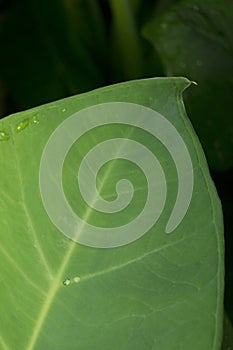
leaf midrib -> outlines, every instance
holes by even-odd
[[[55,296],[58,290],[62,285],[61,281],[68,263],[76,246],[76,242],[71,242],[70,246],[56,275],[50,281],[50,286],[43,306],[40,312],[31,337],[25,350],[33,350],[49,310],[53,302]],[[218,226],[215,219],[215,208],[211,194],[208,179],[202,166],[202,162],[197,151],[197,143],[195,138],[190,131],[190,127],[184,117],[181,118],[193,142],[197,157],[199,161],[199,165],[208,190],[209,194],[214,225],[218,251],[218,270],[217,274],[218,279],[217,288],[216,316],[220,314],[221,301],[218,295],[221,290],[221,277],[219,272],[222,265],[221,261],[220,240]],[[155,249],[127,262],[96,273],[88,275],[83,277],[79,282],[115,271],[140,260],[150,255],[179,243],[185,239],[190,238],[190,235],[180,240]],[[18,157],[15,150],[15,154],[17,162],[17,171],[20,182],[21,195],[24,205],[24,211],[27,219],[31,221],[29,212],[25,204],[23,189],[22,176],[20,170]],[[217,344],[217,336],[218,332],[217,327],[217,322],[215,322],[215,332],[213,342],[213,349],[215,349]],[[180,110],[182,108],[181,115],[184,115],[183,105],[180,104],[178,98],[177,102]],[[36,239],[37,239],[36,232],[32,224],[31,229]],[[41,249],[42,256],[44,257],[42,250]],[[88,216],[91,213],[87,213]],[[39,246],[41,250],[40,244]]]
[[[74,249],[76,246],[76,242],[71,242],[71,245],[61,265],[55,278],[52,282],[46,298],[40,313],[35,327],[33,331],[32,336],[25,350],[33,350],[34,346],[36,342],[45,319],[55,296],[58,290],[62,285],[62,281],[66,267],[69,261]],[[148,257],[153,254],[166,249],[177,244],[179,244],[187,239],[190,239],[191,236],[184,236],[183,238],[175,242],[172,242],[168,244],[158,248],[152,250],[126,262],[112,267],[104,270],[99,271],[93,274],[89,274],[82,277],[79,283],[89,280],[96,277],[110,273],[116,271],[141,260]]]
[[[68,251],[64,258],[59,270],[58,271],[56,276],[54,280],[53,280],[47,297],[39,315],[38,320],[32,334],[32,336],[28,344],[27,348],[28,350],[32,350],[36,342],[44,321],[55,296],[57,291],[61,285],[61,281],[67,265],[73,252],[74,248],[75,248],[77,243],[73,241],[72,241]],[[90,216],[92,211],[92,206],[90,206],[87,211],[82,221],[82,223],[83,223],[79,229],[79,231],[81,231],[83,226]],[[106,173],[100,186],[99,192],[102,188],[104,184],[105,180],[111,172],[112,166],[114,165],[111,165],[108,169]],[[23,187],[22,187],[21,187],[22,194],[23,194]],[[93,204],[94,204],[96,199],[94,197]],[[22,186],[22,180],[19,184]],[[121,147],[120,146],[119,149],[119,153],[121,149]],[[129,136],[132,132],[132,129],[129,134]]]

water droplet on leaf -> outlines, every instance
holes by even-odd
[[[73,279],[74,282],[76,283],[80,282],[80,277],[79,276],[75,276]]]
[[[8,135],[5,131],[1,130],[0,131],[0,141],[5,141],[9,140],[10,137],[9,134]]]
[[[63,285],[68,286],[71,282],[69,278],[67,278],[63,281]]]
[[[29,123],[29,119],[27,118],[25,119],[20,122],[19,123],[16,127],[16,132],[20,132],[25,129],[28,125]]]
[[[66,108],[64,108],[63,107],[62,112],[65,112],[66,110]]]
[[[39,124],[39,121],[37,116],[35,115],[31,117],[31,120],[33,124]]]

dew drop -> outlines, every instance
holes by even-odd
[[[31,120],[33,124],[39,124],[39,121],[37,116],[35,115],[31,117]]]
[[[25,119],[20,122],[19,123],[16,127],[16,132],[20,132],[25,129],[28,125],[29,123],[29,119],[27,118]]]
[[[66,108],[64,108],[63,107],[62,112],[66,112]]]
[[[5,141],[9,140],[10,137],[9,134],[8,135],[5,131],[1,130],[0,131],[0,141]]]
[[[80,281],[80,277],[79,276],[75,276],[73,279],[74,283],[79,283]]]
[[[69,278],[66,278],[63,282],[64,287],[65,286],[68,286],[71,282]]]

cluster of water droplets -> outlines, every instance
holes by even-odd
[[[75,276],[75,277],[71,279],[72,278],[67,278],[62,282],[64,286],[68,286],[73,283],[79,283],[81,279],[80,278],[79,276]]]
[[[39,120],[37,114],[35,114],[30,117],[26,118],[25,118],[20,121],[15,125],[14,130],[15,133],[19,133],[24,130],[31,124],[35,125],[39,124]],[[7,131],[3,129],[0,129],[0,141],[8,141],[10,138],[10,132]]]
[[[9,134],[5,131],[4,130],[0,130],[0,141],[6,141],[10,138]]]

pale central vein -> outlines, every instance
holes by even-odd
[[[2,346],[2,350],[10,350],[8,346],[4,340],[2,336],[0,336],[0,343]]]
[[[33,350],[35,344],[37,340],[44,321],[58,289],[62,286],[62,281],[65,270],[71,256],[76,246],[76,242],[71,242],[71,245],[67,253],[64,258],[62,265],[61,265],[56,277],[53,281],[44,304],[39,315],[38,319],[31,338],[29,343],[26,349],[29,350]],[[84,276],[81,279],[80,283],[97,277],[103,275],[119,270],[127,266],[146,258],[155,253],[166,249],[171,246],[178,244],[191,237],[189,236],[183,238],[180,240],[154,249],[126,262],[98,272]]]
[[[55,296],[58,290],[63,286],[62,282],[67,265],[71,257],[74,250],[77,246],[77,242],[71,241],[69,249],[64,257],[59,269],[55,277],[51,282],[50,288],[48,291],[47,296],[40,312],[31,337],[27,346],[25,350],[33,350],[35,345],[37,341],[41,330],[50,308],[53,302]],[[188,237],[183,237],[181,240],[174,242],[145,253],[135,258],[123,263],[95,273],[87,275],[82,277],[80,282],[84,281],[83,282],[96,277],[113,272],[122,268],[126,267],[126,266],[141,260],[157,252],[179,243]],[[82,220],[82,225],[78,229],[77,235],[81,232],[83,227],[88,220],[90,216],[96,200],[96,198],[93,198],[93,202],[88,208],[85,215]],[[111,173],[112,167],[113,165],[111,164],[108,169],[102,181],[99,190],[100,193],[105,181]]]
[[[62,281],[65,270],[74,250],[77,245],[77,243],[73,241],[71,241],[70,246],[55,277],[51,282],[51,286],[49,290],[46,298],[40,313],[39,314],[38,319],[33,331],[32,336],[28,344],[27,349],[28,350],[33,350],[35,344],[37,340],[44,321],[46,318],[48,312],[55,296],[58,290],[61,286],[61,281]],[[79,231],[81,231],[83,226],[87,220],[91,213],[92,209],[93,208],[89,207],[84,218],[83,219],[83,223],[81,227],[80,225]]]
[[[33,350],[35,344],[37,340],[44,321],[46,317],[50,307],[57,292],[57,291],[61,285],[61,283],[63,276],[65,270],[76,244],[75,242],[71,242],[71,244],[56,275],[52,282],[46,298],[42,308],[39,314],[37,322],[35,326],[30,340],[27,347],[25,348],[28,350]]]

